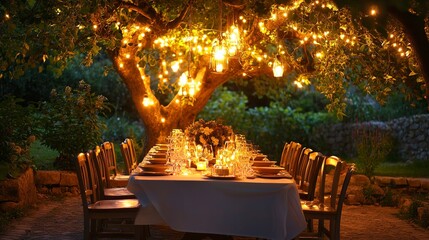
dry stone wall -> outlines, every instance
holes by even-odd
[[[429,114],[425,114],[423,115],[417,115],[410,117],[405,117],[386,122],[375,121],[359,123],[337,124],[330,126],[324,126],[315,133],[314,144],[325,151],[339,156],[348,157],[352,157],[356,155],[355,147],[356,133],[359,129],[375,129],[389,133],[393,138],[395,143],[393,150],[404,162],[418,160],[429,161]]]

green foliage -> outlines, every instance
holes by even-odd
[[[120,117],[114,116],[105,120],[106,128],[103,132],[103,139],[110,141],[122,141],[128,137],[136,139],[141,139],[144,134],[144,129],[139,122],[131,122],[127,117]]]
[[[43,104],[40,119],[42,129],[41,134],[41,142],[52,149],[59,151],[60,155],[57,160],[58,168],[74,169],[74,159],[79,152],[84,152],[100,143],[102,139],[101,134],[105,126],[100,120],[98,115],[108,108],[102,95],[97,96],[91,92],[91,87],[82,80],[77,89],[73,90],[67,86],[63,92],[58,93],[54,88],[51,93],[51,98],[49,102]]]
[[[357,153],[357,159],[358,167],[362,173],[371,178],[374,174],[375,170],[380,163],[386,161],[387,157],[392,149],[393,139],[391,135],[386,131],[376,128],[363,128],[359,129],[354,133],[355,145]]]
[[[32,145],[30,149],[30,154],[33,159],[34,165],[37,170],[55,170],[54,164],[56,159],[59,155],[58,151],[50,149],[50,148],[42,144],[40,140],[36,140]]]
[[[8,96],[0,102],[0,162],[8,166],[7,174],[13,177],[32,164],[32,160],[29,153],[30,145],[35,141],[34,130],[34,126],[31,118],[32,106],[24,107],[20,105],[20,101],[10,96]],[[0,179],[2,179],[6,176],[2,175]]]

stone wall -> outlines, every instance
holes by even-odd
[[[420,160],[429,161],[429,114],[417,115],[416,116],[399,118],[388,122],[383,122],[375,121],[360,123],[338,124],[330,126],[324,126],[316,132],[315,137],[314,145],[321,149],[334,155],[345,157],[352,157],[356,155],[354,144],[356,137],[356,132],[360,129],[375,129],[389,133],[393,138],[395,143],[393,151],[399,155],[399,156],[404,162],[410,160]]]
[[[36,171],[36,184],[38,192],[45,194],[49,194],[60,195],[64,194],[67,195],[75,195],[79,194],[79,190],[77,177],[76,173],[72,172],[62,171]]]
[[[33,169],[29,168],[21,175],[16,179],[11,179],[0,181],[0,210],[19,208],[31,205],[35,203],[37,199],[37,194],[34,182],[34,173]]]

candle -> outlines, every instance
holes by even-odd
[[[200,161],[202,162],[198,162],[196,163],[197,169],[197,170],[201,171],[206,170],[207,165],[205,161]]]

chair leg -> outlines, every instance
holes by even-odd
[[[136,225],[134,226],[135,232],[135,239],[138,240],[146,240],[150,235],[150,230],[148,225]]]
[[[85,240],[89,240],[90,238],[90,224],[89,219],[85,217],[84,220],[84,238]]]
[[[318,229],[317,234],[319,238],[323,238],[324,234],[324,219],[318,219]]]

